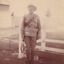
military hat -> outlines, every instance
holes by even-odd
[[[37,10],[36,6],[35,6],[31,4],[27,6],[29,7],[27,8],[33,7],[35,12]]]

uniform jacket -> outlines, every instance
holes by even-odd
[[[41,25],[40,25],[40,19],[39,19],[38,15],[35,14],[33,14],[33,16],[30,15],[30,14],[27,14],[23,17],[22,25],[21,25],[21,37],[22,37],[22,39],[24,39],[24,36],[31,36],[31,37],[36,37],[38,39],[41,37]],[[26,23],[29,23],[29,24],[26,26]],[[29,34],[29,30],[31,33]],[[30,20],[32,18],[32,20]],[[25,33],[27,33],[27,35]],[[30,23],[29,22],[30,21]],[[34,30],[33,29],[34,29]],[[33,31],[32,31],[33,30]]]

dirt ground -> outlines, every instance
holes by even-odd
[[[19,29],[17,28],[16,29],[0,29],[0,64],[26,64],[26,58],[22,58],[22,59],[20,59],[18,58],[18,50],[17,49],[18,49],[18,44],[16,44],[16,41],[18,43],[18,35],[15,34],[19,34]],[[49,58],[48,59],[43,59],[43,58],[41,58],[38,61],[34,61],[34,64],[64,64],[63,62],[61,62],[59,63],[59,61],[55,61],[55,60],[53,60],[51,61]],[[13,52],[12,49],[14,49]],[[10,38],[8,38],[10,36]],[[9,41],[11,42],[9,43]],[[5,45],[7,43],[7,45]],[[12,44],[13,44],[13,47]],[[2,45],[3,45],[3,48]],[[3,37],[5,37],[3,38]],[[8,45],[8,44],[10,44]],[[11,36],[12,35],[12,36]],[[10,39],[10,40],[9,39]],[[13,43],[14,43],[14,44]],[[4,45],[3,45],[4,44]],[[15,44],[16,44],[16,45]],[[7,47],[8,46],[8,47]],[[6,48],[6,49],[5,48]],[[10,49],[9,49],[10,48]],[[15,49],[14,48],[15,48]],[[4,50],[5,49],[5,50]],[[15,51],[14,51],[15,50]]]
[[[8,51],[2,50],[4,51],[0,51],[0,64],[26,64],[26,58],[25,57],[20,59],[19,57],[18,59],[18,53],[16,52],[13,53],[12,51]],[[42,64],[42,62],[39,63],[38,61],[33,62],[36,64]]]
[[[7,51],[3,50],[4,51],[0,51],[0,64],[26,64],[26,60],[28,60],[24,57],[20,59],[19,57],[18,59],[18,52],[16,50],[15,52],[11,51]],[[34,61],[34,64],[64,64],[64,63],[57,61],[48,59],[42,58],[38,59],[40,60]]]
[[[18,50],[16,49],[17,45],[15,45],[16,40],[18,40],[18,36],[16,36],[16,34],[19,34],[19,29],[17,28],[16,29],[0,29],[0,64],[26,64],[26,58],[22,58],[22,59],[20,59],[18,58]],[[10,44],[10,46],[8,45],[9,44],[9,38],[11,42]],[[11,46],[13,44],[14,46]],[[14,49],[13,51],[12,49]],[[9,49],[9,48],[11,48]],[[13,43],[14,43],[14,44]],[[10,50],[11,49],[11,50]],[[15,50],[15,51],[14,50]],[[37,63],[37,62],[36,63]]]

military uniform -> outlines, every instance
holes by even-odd
[[[26,52],[27,60],[27,64],[29,63],[30,64],[31,61],[31,64],[33,64],[34,54],[34,49],[36,44],[36,40],[40,38],[41,36],[41,28],[40,21],[38,15],[34,14],[31,16],[30,14],[26,14],[23,19],[22,24],[22,28],[21,26],[22,30],[21,28],[22,39],[25,41],[26,45]]]

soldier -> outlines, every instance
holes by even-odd
[[[34,51],[37,39],[41,38],[41,28],[40,21],[38,15],[34,14],[34,12],[38,9],[33,5],[29,5],[28,8],[29,14],[26,14],[23,19],[22,23],[21,32],[22,40],[25,41],[26,47],[26,54],[27,60],[27,64],[35,64],[33,63],[34,61]]]

